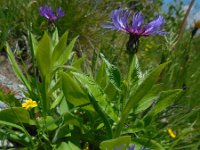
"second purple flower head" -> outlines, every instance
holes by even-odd
[[[56,11],[55,13],[50,6],[46,5],[43,6],[42,5],[39,9],[40,15],[48,19],[49,22],[54,22],[59,18],[63,17],[64,15],[64,11],[59,7]]]

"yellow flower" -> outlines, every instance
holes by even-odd
[[[27,99],[22,105],[23,108],[27,109],[31,108],[30,109],[34,107],[37,107],[38,106],[37,102],[32,100],[33,99]]]
[[[200,27],[200,20],[196,21],[194,23],[194,28],[199,29]]]
[[[169,137],[176,138],[176,134],[173,132],[171,128],[168,128],[167,130],[169,135],[171,136]]]

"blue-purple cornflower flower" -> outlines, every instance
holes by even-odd
[[[123,149],[125,145],[123,144],[119,147],[113,149],[116,150],[122,150]],[[135,148],[135,146],[133,145],[131,146],[129,146],[127,150],[134,150]],[[143,147],[141,147],[140,150],[150,150],[150,149]]]
[[[152,21],[145,25],[144,22],[144,17],[140,12],[136,13],[132,16],[132,18],[131,22],[127,21],[129,20],[130,12],[127,10],[125,10],[120,8],[113,11],[112,10],[111,17],[112,21],[107,24],[108,25],[103,25],[104,28],[107,28],[119,31],[120,30],[124,32],[129,33],[130,37],[128,42],[127,45],[127,50],[131,53],[136,53],[138,49],[139,45],[139,39],[141,36],[158,35],[164,35],[168,33],[163,30],[163,26],[165,22],[164,18],[161,16],[160,15],[154,18]]]
[[[46,5],[45,6],[41,6],[39,9],[40,15],[48,19],[50,21],[48,22],[53,22],[59,18],[63,17],[64,15],[64,11],[59,7],[56,11],[55,13],[50,6]]]

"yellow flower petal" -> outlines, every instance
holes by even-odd
[[[168,128],[167,130],[169,135],[171,136],[169,137],[176,138],[176,135],[171,128]]]
[[[36,101],[31,100],[33,99],[29,99],[24,102],[26,103],[22,103],[22,107],[26,109],[33,108],[33,107],[37,107],[38,106]]]

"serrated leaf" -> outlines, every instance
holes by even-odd
[[[136,90],[130,97],[125,107],[122,112],[121,117],[121,119],[117,127],[116,131],[115,136],[119,136],[122,129],[127,118],[129,114],[132,109],[136,108],[136,107],[140,101],[149,91],[151,89],[158,78],[160,74],[165,67],[168,63],[169,62],[160,65],[149,74],[143,81]]]
[[[136,81],[143,77],[142,73],[140,69],[138,60],[137,55],[134,55],[134,56],[130,65],[128,75],[128,79],[127,79],[129,84],[130,83],[133,81]]]
[[[136,107],[139,101],[142,100],[142,99],[151,89],[158,78],[161,72],[165,67],[168,63],[163,63],[165,64],[162,64],[152,71],[140,85],[137,89],[136,92],[132,93],[134,94],[130,96],[129,100],[126,105],[123,112],[125,113],[129,113],[131,109]]]
[[[120,72],[117,67],[113,65],[107,60],[106,59],[103,54],[101,54],[101,58],[102,58],[106,65],[106,70],[107,76],[108,76],[110,81],[118,91],[122,91],[120,90],[121,82],[121,77]]]
[[[88,89],[89,93],[91,93],[99,104],[99,105],[104,112],[105,110],[105,112],[110,118],[116,122],[118,122],[118,118],[113,109],[111,105],[107,99],[107,96],[106,95],[101,88],[92,78],[87,76],[83,74],[77,73],[73,73],[73,74],[76,78],[82,85],[84,87]]]
[[[96,76],[96,82],[104,89],[106,86],[108,81],[108,77],[106,75],[106,67],[105,63],[102,63],[101,66],[100,66]]]

